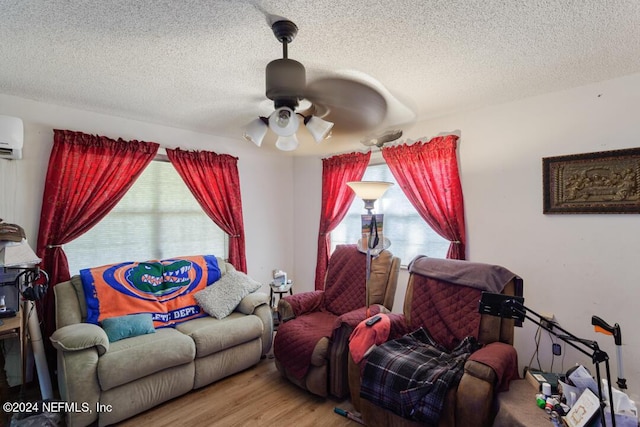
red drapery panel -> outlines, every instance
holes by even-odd
[[[230,237],[229,250],[229,262],[235,266],[238,270],[246,273],[245,235],[239,177],[237,166],[237,158],[229,155],[205,151],[186,151],[178,149],[166,149],[169,159],[207,215]]]
[[[350,181],[358,181],[362,179],[370,158],[371,152],[365,153],[349,153],[323,159],[322,184],[322,202],[319,232],[315,281],[315,290],[322,290],[329,260],[330,244],[330,233],[342,220],[346,214],[356,194],[345,184]]]
[[[386,147],[382,149],[383,156],[391,171],[407,197],[425,221],[440,235],[451,242],[447,254],[447,258],[464,260],[466,251],[466,233],[464,217],[464,206],[456,153],[457,141],[458,137],[454,135],[450,135],[442,137],[436,137],[427,142],[417,142],[411,145],[404,144],[398,146]]]
[[[61,246],[77,238],[98,223],[120,200],[156,154],[159,146],[155,143],[136,141],[114,140],[106,137],[65,130],[54,130],[54,142],[49,161],[45,184],[38,236],[37,251],[38,256],[43,259],[43,268],[49,275],[51,286],[70,279],[70,275],[67,258]],[[45,331],[47,338],[55,330],[54,295],[50,288],[40,305],[45,326]]]

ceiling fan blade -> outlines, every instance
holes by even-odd
[[[287,21],[289,20],[285,17],[279,15],[273,14],[266,10],[262,5],[258,4],[253,4],[254,8],[258,10],[260,13],[264,15],[267,25],[271,28],[275,22],[282,21]]]
[[[364,145],[367,146],[376,146],[380,148],[386,144],[394,141],[402,137],[403,133],[402,129],[392,129],[382,132],[374,133],[367,135],[359,141]]]
[[[310,82],[307,86],[304,97],[309,100],[319,112],[326,112],[321,118],[334,123],[337,130],[348,132],[356,132],[376,128],[384,119],[387,112],[387,103],[385,99],[377,90],[370,86],[352,79],[339,77],[326,77]]]

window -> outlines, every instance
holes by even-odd
[[[152,161],[123,198],[107,216],[94,227],[79,238],[65,245],[71,275],[77,274],[80,269],[126,261],[141,261],[191,255],[212,254],[224,258],[228,257],[228,237],[204,212],[172,165],[165,161]]]
[[[403,265],[407,265],[416,255],[424,255],[445,259],[450,242],[438,235],[420,216],[406,197],[394,178],[387,165],[383,164],[369,165],[362,180],[373,181],[385,181],[395,183],[386,192],[383,197],[376,202],[374,213],[384,213],[384,234],[391,242],[390,251],[396,256],[400,258]],[[365,213],[363,201],[356,196],[347,214],[339,226],[331,232],[332,252],[337,244],[343,244],[356,243],[361,236],[361,215]]]

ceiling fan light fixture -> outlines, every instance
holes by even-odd
[[[268,119],[265,117],[259,117],[254,120],[247,125],[244,131],[243,136],[245,140],[252,142],[257,146],[260,147],[268,130]]]
[[[291,151],[295,150],[298,146],[298,141],[295,133],[289,136],[279,136],[275,144],[278,149],[282,151]]]
[[[334,125],[334,123],[327,121],[315,116],[310,116],[309,119],[305,118],[305,125],[310,134],[312,135],[316,143],[318,143],[327,138],[331,137],[331,131]]]
[[[274,133],[281,137],[286,137],[294,135],[300,125],[297,117],[292,109],[288,107],[280,107],[274,111],[269,118],[269,126]]]

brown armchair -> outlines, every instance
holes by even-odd
[[[410,275],[404,302],[403,314],[390,314],[390,341],[422,328],[440,345],[451,350],[466,337],[474,337],[481,346],[479,350],[473,351],[462,365],[460,382],[445,391],[442,408],[439,413],[438,426],[491,426],[494,416],[494,397],[497,391],[506,390],[510,380],[518,377],[517,366],[517,354],[513,346],[514,320],[477,313],[482,290],[513,295],[522,295],[522,278],[499,266],[464,261],[417,257],[409,266]],[[361,396],[362,374],[366,364],[366,357],[358,364],[350,354],[348,372],[352,402],[356,410],[361,412],[363,420],[367,426],[412,426],[423,425],[414,417],[403,417],[399,414],[409,412],[404,408],[382,408]],[[387,345],[383,344],[374,351],[387,351]]]
[[[279,326],[274,341],[274,353],[276,366],[282,375],[296,385],[317,395],[325,397],[329,394],[342,398],[349,394],[347,369],[348,365],[348,338],[353,328],[368,315],[365,304],[366,256],[358,250],[356,245],[339,245],[330,258],[326,276],[324,290],[300,293],[282,298],[278,304],[278,313],[282,322]],[[400,263],[400,259],[385,250],[372,260],[369,288],[371,314],[391,310],[394,300]]]

